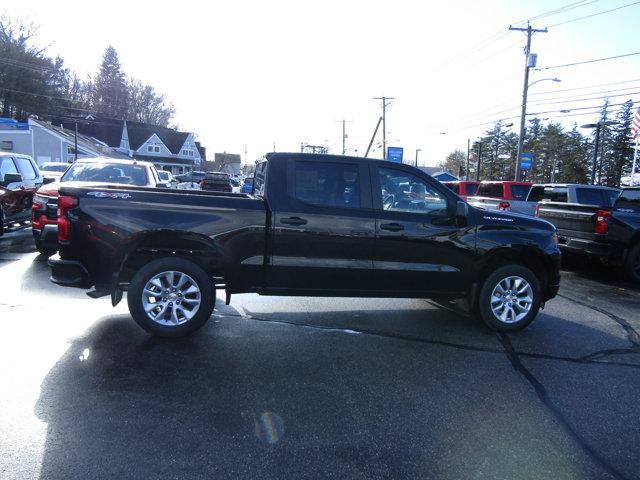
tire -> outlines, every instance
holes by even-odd
[[[215,287],[207,273],[199,266],[191,261],[181,258],[168,257],[149,262],[134,275],[127,290],[127,299],[129,310],[134,320],[144,329],[155,336],[173,338],[187,336],[202,327],[210,317],[215,304]],[[154,307],[155,302],[158,306]]]
[[[481,287],[477,305],[477,315],[492,329],[499,332],[510,332],[522,330],[532,322],[540,309],[541,301],[541,295],[540,282],[533,272],[524,266],[512,264],[499,267],[488,276]],[[530,301],[524,301],[528,297]]]
[[[630,281],[637,283],[640,283],[640,242],[634,245],[629,251],[624,265],[625,272]]]
[[[43,255],[49,256],[55,253],[58,250],[43,245],[42,241],[34,235],[34,242],[37,250]]]

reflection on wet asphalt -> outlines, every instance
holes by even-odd
[[[129,317],[124,301],[114,310],[107,300],[90,300],[83,291],[55,286],[48,281],[47,261],[34,250],[29,229],[0,237],[0,320],[4,329],[0,341],[0,478],[321,478],[640,478],[640,407],[637,400],[640,389],[640,289],[608,270],[567,265],[560,296],[550,302],[530,328],[520,334],[498,336],[471,318],[420,300],[234,296],[229,307],[219,297],[218,307],[206,327],[190,338],[168,341],[147,336]]]

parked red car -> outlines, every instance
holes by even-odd
[[[44,185],[38,189],[33,197],[33,201],[31,209],[31,220],[33,236],[37,250],[44,254],[51,254],[58,250],[58,242],[57,238],[58,230],[57,220],[58,200],[58,190],[61,182],[75,182],[103,184],[119,184],[154,187],[167,186],[159,180],[155,166],[148,162],[142,162],[130,160],[121,160],[106,158],[81,159],[69,167],[59,182]]]
[[[23,227],[28,225],[29,211],[34,193],[43,183],[43,178],[33,160],[29,156],[2,152],[0,156],[0,236],[6,231],[15,227]]]
[[[445,185],[457,194],[464,199],[468,198],[467,197],[475,195],[480,184],[480,181],[447,181],[442,183]]]

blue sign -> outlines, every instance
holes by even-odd
[[[533,154],[529,153],[521,153],[520,158],[520,166],[521,170],[526,171],[531,170],[533,162],[534,157]]]
[[[402,163],[403,159],[403,148],[401,147],[387,147],[387,160],[393,162],[398,163]]]

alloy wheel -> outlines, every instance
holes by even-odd
[[[524,278],[517,276],[510,276],[500,280],[493,289],[491,296],[491,309],[496,319],[504,323],[510,324],[515,323],[525,318],[532,308],[533,302],[533,291],[530,284]]]
[[[165,271],[155,275],[147,282],[142,292],[142,304],[145,312],[149,319],[163,326],[174,326],[186,323],[196,314],[202,301],[200,288],[191,276],[178,271]]]

